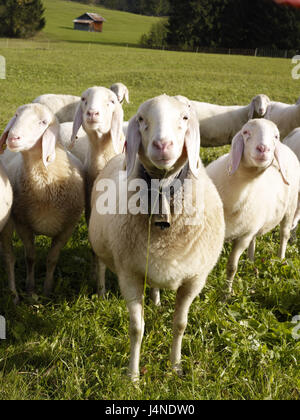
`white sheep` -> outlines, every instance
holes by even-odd
[[[130,103],[129,98],[129,92],[127,87],[122,83],[114,83],[110,88],[116,95],[118,99],[121,104],[126,100],[127,103]]]
[[[8,223],[10,215],[12,205],[13,201],[13,193],[11,185],[8,177],[4,168],[0,162],[0,197],[1,195],[0,204],[0,244],[2,245],[4,257],[5,257],[7,266],[9,265],[10,252],[7,248],[5,238],[10,232],[11,227],[9,223]],[[14,296],[15,302],[19,301],[17,292],[13,278],[8,273],[9,283],[9,288]],[[3,150],[4,140],[0,139],[0,150]]]
[[[225,239],[233,242],[233,248],[229,258],[227,269],[229,288],[231,294],[234,277],[237,271],[239,259],[243,252],[250,246],[249,256],[254,259],[255,243],[255,238],[265,234],[280,224],[281,228],[281,242],[279,255],[282,260],[285,256],[286,250],[293,223],[297,205],[300,176],[300,166],[295,154],[287,147],[280,142],[279,132],[275,124],[264,119],[255,119],[248,122],[233,139],[230,153],[223,156],[210,164],[207,168],[207,172],[215,184],[223,201],[224,207],[226,227]]]
[[[131,350],[129,373],[134,381],[139,377],[139,363],[141,344],[144,330],[143,309],[145,272],[149,286],[157,288],[165,288],[177,291],[177,296],[174,320],[174,336],[171,354],[171,361],[174,369],[180,371],[181,348],[183,335],[186,327],[189,308],[196,296],[202,291],[209,273],[217,262],[222,249],[225,229],[222,203],[216,189],[206,173],[199,158],[200,144],[200,136],[198,123],[190,107],[169,96],[163,95],[141,105],[136,116],[131,119],[127,134],[126,158],[120,155],[111,160],[99,176],[94,185],[92,200],[92,210],[89,228],[89,238],[94,251],[99,258],[100,267],[104,262],[118,277],[121,291],[126,301],[130,316],[130,328]],[[184,201],[184,208],[181,212],[169,211],[165,213],[158,211],[151,219],[148,207],[141,206],[147,214],[136,213],[132,205],[143,202],[142,197],[148,196],[155,179],[163,183],[174,182],[178,187],[171,198],[172,202],[182,203],[182,186],[188,181],[190,186]],[[122,203],[122,210],[106,214],[99,202],[102,198],[102,183],[112,186],[110,198],[118,204]],[[118,184],[123,181],[128,182],[128,198],[122,188],[119,192]],[[187,212],[186,201],[193,203],[194,212]],[[142,195],[136,193],[132,187],[135,183]],[[163,193],[159,201],[164,202],[165,197]],[[127,167],[127,174],[122,171]],[[147,270],[147,259],[150,263]]]
[[[53,94],[45,94],[40,96],[33,100],[33,103],[39,103],[44,105],[48,107],[58,119],[60,123],[69,122],[74,121],[75,114],[80,101],[80,97],[71,95]]]
[[[297,101],[297,104],[293,105],[280,102],[271,102],[266,113],[265,118],[275,123],[279,130],[282,139],[287,136],[296,128],[300,126],[300,105]]]
[[[35,283],[34,277],[35,255],[34,239],[36,235],[43,235],[53,238],[51,250],[48,255],[46,279],[44,285],[44,292],[47,296],[51,292],[53,285],[53,275],[61,249],[70,237],[82,213],[84,206],[84,178],[82,166],[77,158],[66,152],[64,148],[58,143],[59,124],[55,116],[46,106],[39,104],[29,104],[19,108],[16,114],[9,123],[0,139],[0,143],[7,144],[9,150],[17,154],[15,159],[11,160],[6,167],[14,192],[14,199],[11,217],[18,233],[24,244],[26,256],[27,272],[27,292],[33,292]],[[8,271],[14,277],[13,259],[11,255],[11,261]],[[7,236],[6,241],[12,241]]]
[[[201,147],[212,147],[230,144],[234,136],[242,127],[247,121],[256,117],[262,118],[267,111],[270,101],[270,99],[265,95],[258,95],[253,98],[250,104],[246,106],[223,106],[206,103],[195,101],[190,101],[196,113],[200,125],[201,137]]]
[[[116,96],[111,90],[104,87],[93,87],[83,92],[80,103],[75,116],[71,140],[71,151],[78,140],[79,143],[81,137],[77,138],[81,127],[83,128],[88,138],[89,144],[85,166],[87,181],[87,213],[89,215],[90,197],[93,184],[99,173],[106,165],[111,158],[123,151],[125,138],[122,129],[124,112],[121,105],[118,101]]]

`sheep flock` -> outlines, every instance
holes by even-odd
[[[129,102],[129,90],[123,83],[113,83],[111,87],[96,86],[88,88],[81,96],[50,94],[43,94],[28,104],[18,107],[0,136],[0,242],[8,280],[8,292],[16,305],[20,300],[20,289],[15,280],[15,252],[13,246],[13,233],[17,234],[24,245],[26,265],[26,293],[33,294],[35,290],[35,236],[44,235],[52,239],[52,244],[47,256],[44,295],[52,296],[55,272],[61,249],[66,245],[84,212],[88,229],[88,235],[92,250],[90,271],[100,298],[106,294],[105,276],[106,268],[116,274],[122,295],[126,302],[130,318],[129,333],[131,342],[129,373],[132,381],[138,381],[140,373],[139,363],[144,330],[145,282],[150,288],[150,295],[155,305],[161,305],[160,288],[176,291],[171,358],[172,369],[181,373],[181,351],[183,336],[187,326],[189,308],[205,286],[208,276],[219,260],[225,241],[233,242],[227,265],[228,288],[223,292],[226,300],[232,295],[240,257],[247,249],[249,259],[254,261],[257,238],[280,226],[279,258],[284,259],[290,238],[295,234],[300,217],[300,105],[272,102],[264,93],[251,98],[246,105],[222,106],[164,94],[147,100],[136,108],[136,114],[128,121],[124,121],[123,105]],[[212,162],[205,168],[200,158],[200,147],[217,147],[231,144],[229,153]]]

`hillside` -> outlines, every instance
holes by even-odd
[[[43,0],[44,5],[46,10],[45,15],[47,23],[44,31],[37,37],[44,38],[55,41],[61,41],[80,42],[123,45],[137,45],[142,34],[148,31],[152,24],[156,22],[158,18],[137,15],[129,13],[111,10],[96,6],[91,6],[78,3],[60,0]],[[73,30],[73,20],[85,12],[94,12],[99,14],[105,18],[104,29],[103,33],[90,33]]]

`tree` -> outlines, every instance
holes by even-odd
[[[44,12],[44,8],[41,0],[0,0],[0,19],[1,23],[0,30],[0,36],[23,38],[27,38],[33,36],[45,26],[45,20],[43,16]]]
[[[280,5],[271,0],[185,0],[172,0],[169,20],[167,42],[172,45],[192,47],[199,46],[204,46],[234,48],[248,48],[267,47],[283,49],[290,49],[299,48],[300,40],[300,11],[291,7]]]

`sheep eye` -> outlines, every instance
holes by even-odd
[[[115,104],[115,100],[111,100],[111,103],[114,104]]]
[[[47,120],[43,120],[42,122],[41,120],[42,124],[47,125],[48,123],[48,121]]]
[[[183,119],[184,121],[185,119],[185,121],[189,119],[188,116],[184,116]]]
[[[83,101],[85,101],[85,98],[83,97],[80,99]]]
[[[140,123],[144,121],[142,117],[140,116],[138,119],[138,120]]]

